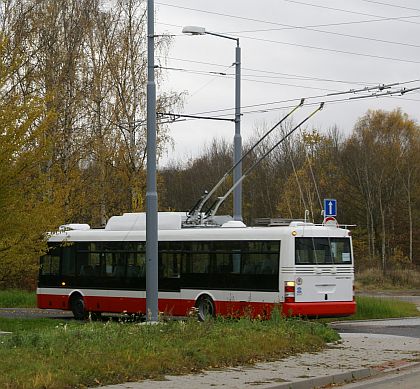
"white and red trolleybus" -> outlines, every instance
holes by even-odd
[[[281,226],[261,227],[246,227],[240,222],[229,221],[218,227],[197,227],[183,228],[180,214],[159,213],[159,311],[176,316],[185,316],[195,306],[201,319],[208,315],[231,315],[236,316],[246,313],[256,316],[266,317],[276,306],[286,315],[325,316],[342,316],[354,314],[356,307],[353,290],[354,273],[351,235],[347,229],[331,227],[296,221]],[[49,238],[49,252],[41,258],[37,295],[38,307],[71,310],[76,318],[83,319],[90,313],[111,312],[146,313],[145,214],[125,214],[112,217],[104,229],[91,229],[86,225],[70,225]]]

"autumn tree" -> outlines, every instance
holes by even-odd
[[[418,199],[415,195],[415,188],[418,187],[417,174],[420,161],[418,151],[419,126],[399,110],[388,112],[380,111],[370,111],[357,122],[353,134],[346,142],[343,151],[343,167],[351,185],[357,188],[364,205],[362,212],[366,215],[365,223],[368,231],[367,237],[369,242],[371,256],[380,255],[383,270],[386,271],[388,258],[396,258],[405,252],[412,260],[413,254],[413,211],[418,205]],[[404,241],[409,241],[409,250]]]
[[[1,23],[11,45],[27,54],[27,60],[16,79],[26,80],[20,84],[21,94],[35,93],[42,99],[47,98],[48,109],[56,112],[55,122],[49,131],[51,158],[47,167],[56,195],[61,197],[66,221],[83,221],[97,226],[103,225],[112,214],[143,209],[146,149],[146,83],[147,73],[146,4],[144,0],[116,0],[111,7],[105,0],[8,0],[4,4]],[[160,93],[157,102],[159,111],[169,111],[180,102],[181,93]],[[158,150],[162,151],[170,139],[165,125],[158,125]],[[156,39],[156,54],[158,58],[164,57],[171,38],[161,37]],[[156,79],[159,86],[163,75],[158,70]]]
[[[0,96],[0,211],[1,215],[0,222],[0,288],[9,287],[30,287],[37,268],[37,258],[45,247],[45,231],[51,231],[56,224],[59,216],[54,198],[48,195],[49,181],[44,169],[49,158],[48,138],[45,137],[54,119],[54,115],[47,110],[45,101],[36,96],[28,94],[22,96],[15,82],[15,75],[26,59],[17,51],[10,51],[6,38],[0,34]]]

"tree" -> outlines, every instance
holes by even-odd
[[[345,143],[343,151],[343,159],[345,170],[351,184],[358,188],[360,196],[363,200],[367,226],[369,231],[368,236],[371,255],[375,256],[379,251],[383,271],[387,270],[387,259],[405,252],[413,259],[413,212],[417,198],[413,198],[415,192],[414,188],[418,187],[416,180],[419,162],[418,146],[419,132],[419,126],[399,110],[388,112],[380,111],[370,111],[357,122],[352,135]],[[380,250],[377,249],[376,241],[380,241]],[[408,215],[408,224],[405,215],[406,211]]]
[[[51,231],[56,224],[58,216],[53,198],[48,195],[49,181],[43,169],[49,157],[48,153],[49,149],[48,140],[45,136],[55,116],[46,109],[46,102],[36,96],[27,95],[22,96],[14,82],[14,75],[25,60],[18,52],[12,52],[8,51],[9,46],[5,37],[0,35],[0,71],[0,212],[1,216],[0,221],[0,288],[7,286],[30,286],[37,268],[37,257],[45,248],[45,231]]]

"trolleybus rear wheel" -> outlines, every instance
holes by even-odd
[[[206,295],[204,295],[199,298],[196,304],[196,308],[198,309],[198,320],[203,321],[209,318],[211,318],[215,316],[215,310],[214,303],[210,296]]]
[[[78,295],[74,295],[76,296],[72,297],[70,305],[71,305],[71,309],[76,320],[84,320],[88,317],[88,313],[85,308],[85,304],[82,296]]]

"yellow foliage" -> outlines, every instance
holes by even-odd
[[[45,132],[50,126],[53,115],[47,112],[45,106],[45,101],[30,95],[23,95],[16,93],[13,87],[13,72],[20,62],[16,57],[10,68],[6,62],[0,62],[0,215],[0,287],[11,286],[28,286],[32,280],[27,280],[34,277],[39,255],[45,248],[44,233],[52,228],[52,222],[54,218],[54,198],[50,196],[48,179],[44,172],[48,157],[48,141],[44,136]],[[6,43],[5,39],[0,39],[0,55],[3,59],[6,55]]]

